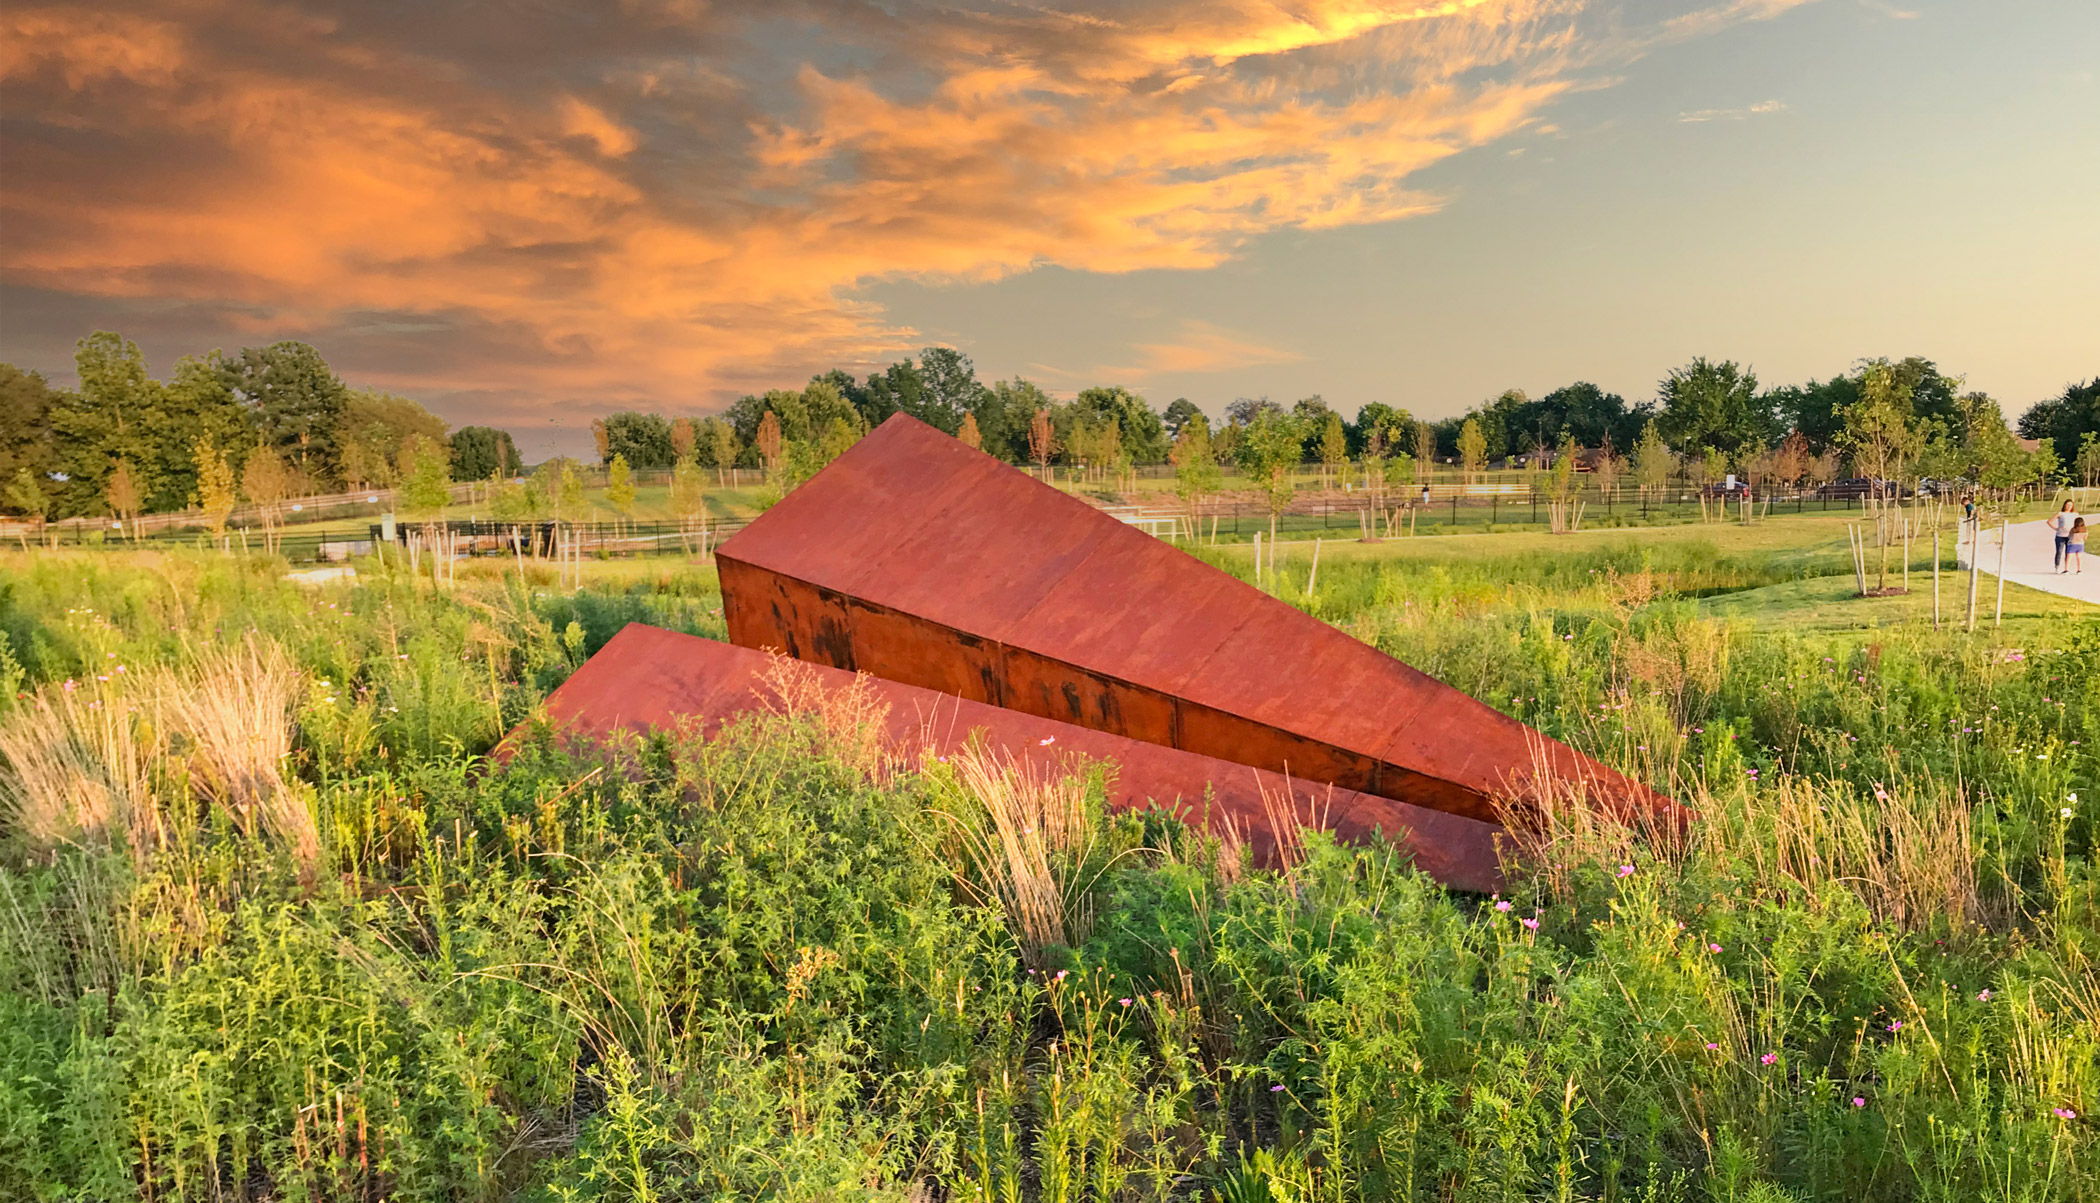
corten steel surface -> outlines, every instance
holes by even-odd
[[[1482,820],[1495,818],[1492,796],[1535,797],[1539,772],[1608,806],[1658,808],[1671,805],[1651,790],[1241,581],[911,418],[899,414],[718,548],[727,629],[734,643],[959,695],[971,700]]]
[[[1498,826],[1153,745],[899,683],[803,664],[827,692],[853,687],[857,680],[888,707],[883,720],[885,745],[908,756],[926,749],[945,756],[976,740],[990,751],[1042,766],[1064,765],[1074,756],[1115,763],[1108,799],[1117,808],[1141,808],[1153,801],[1175,808],[1192,821],[1232,819],[1260,857],[1266,858],[1273,843],[1262,792],[1287,803],[1302,821],[1322,820],[1344,838],[1360,839],[1378,833],[1411,851],[1419,868],[1456,888],[1487,892],[1502,886],[1495,842]],[[773,681],[773,655],[639,624],[629,624],[571,676],[546,702],[550,722],[564,732],[602,739],[616,732],[668,729],[696,721],[707,735],[737,716],[784,707]]]

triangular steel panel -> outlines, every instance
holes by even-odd
[[[1549,782],[1613,808],[1664,810],[1671,804],[1647,787],[1130,525],[907,416],[892,418],[719,547],[718,558],[730,641],[1138,740],[1486,821],[1498,818],[1498,799],[1535,799]]]
[[[863,687],[879,702],[883,741],[895,753],[949,755],[971,744],[1042,767],[1066,766],[1074,756],[1113,763],[1108,802],[1121,810],[1162,804],[1192,821],[1220,826],[1228,817],[1261,858],[1272,848],[1269,809],[1287,806],[1296,819],[1356,840],[1381,835],[1411,852],[1418,867],[1452,887],[1488,893],[1502,885],[1496,843],[1498,826],[1141,742],[895,682],[805,663],[795,667],[828,693]],[[676,729],[694,724],[703,736],[742,716],[791,708],[782,694],[776,656],[640,624],[629,624],[554,691],[545,703],[548,722],[565,736],[607,741],[618,733]],[[504,750],[513,754],[522,726]]]

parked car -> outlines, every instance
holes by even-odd
[[[1706,485],[1701,491],[1702,495],[1715,498],[1736,499],[1750,496],[1751,490],[1746,482],[1739,480],[1731,484],[1725,481]]]

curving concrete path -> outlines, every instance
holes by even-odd
[[[2045,520],[2011,524],[2005,528],[2005,580],[2035,589],[2100,605],[2100,515],[2088,515],[2089,539],[2084,573],[2058,573],[2052,568],[2053,535]],[[1999,566],[1999,529],[1987,527],[1983,532],[1980,568],[1984,574],[1995,574]],[[1958,561],[1964,569],[1968,566],[1970,549],[1966,535],[1957,551]]]

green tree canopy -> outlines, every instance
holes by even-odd
[[[140,466],[144,492],[154,492],[154,446],[162,400],[160,383],[150,377],[142,354],[134,342],[114,333],[100,330],[77,342],[75,359],[80,388],[57,396],[49,414],[61,478],[49,489],[54,517],[104,513],[107,477],[120,459]]]
[[[1578,382],[1553,390],[1527,406],[1513,418],[1518,429],[1531,434],[1534,446],[1555,446],[1568,437],[1581,447],[1596,448],[1609,444],[1622,452],[1634,445],[1652,413],[1652,405],[1630,406],[1621,395],[1609,393],[1590,382]],[[1542,429],[1544,442],[1538,442]]]
[[[1912,416],[1910,383],[1896,374],[1884,360],[1868,364],[1862,372],[1856,400],[1845,409],[1838,444],[1849,454],[1855,473],[1877,480],[1897,480],[1906,476],[1905,470],[1926,445],[1921,426]]]
[[[484,426],[465,426],[454,432],[450,438],[454,474],[461,480],[484,480],[496,476],[510,477],[517,474],[523,467],[510,431]]]
[[[9,514],[39,519],[48,513],[49,499],[37,475],[25,466],[17,468],[9,480],[4,494],[0,496]]]
[[[1263,412],[1284,415],[1283,407],[1265,396],[1257,398],[1238,397],[1226,407],[1226,423],[1231,426],[1250,426],[1257,416]]]
[[[197,491],[195,443],[200,436],[212,439],[220,448],[251,448],[259,441],[253,415],[240,404],[223,376],[213,355],[187,355],[177,361],[173,372],[163,388],[153,434],[153,459],[142,472],[146,508],[157,512],[185,508]]]
[[[1051,408],[1055,403],[1044,390],[1032,382],[1017,377],[1009,381],[996,382],[980,394],[978,407],[974,412],[977,417],[982,449],[1010,462],[1018,463],[1030,460],[1029,431],[1036,413]]]
[[[401,452],[399,500],[404,512],[420,518],[435,518],[450,502],[449,485],[451,481],[449,458],[443,445],[426,435],[414,435],[408,441]]]
[[[2061,394],[2033,405],[2019,418],[2018,431],[2022,438],[2049,440],[2053,444],[2060,461],[2068,463],[2077,462],[2086,435],[2100,432],[2100,375],[2087,382],[2067,384]]]
[[[735,401],[725,414],[741,446],[749,447],[757,444],[761,425],[766,414],[773,413],[784,442],[812,442],[824,437],[834,422],[843,421],[855,429],[865,428],[865,420],[829,377],[817,377],[803,391],[772,389],[761,396],[748,395]]]
[[[1277,518],[1289,503],[1295,491],[1293,474],[1303,457],[1303,435],[1297,421],[1277,407],[1256,409],[1251,421],[1242,429],[1237,448],[1239,463],[1248,476],[1262,489],[1271,513],[1271,536],[1275,531]]]
[[[631,516],[636,497],[636,487],[632,470],[623,454],[615,453],[608,466],[606,496],[609,503],[624,517]]]
[[[671,423],[660,414],[623,411],[604,418],[607,464],[614,458],[623,458],[632,469],[669,469],[676,460]]]
[[[1222,484],[1222,472],[1218,464],[1206,417],[1199,411],[1182,421],[1170,452],[1170,460],[1176,468],[1176,493],[1193,508],[1205,497],[1218,491]]]
[[[252,414],[262,440],[313,476],[339,477],[337,438],[350,392],[314,347],[300,341],[281,341],[262,348],[247,348],[216,361],[227,388]]]
[[[1672,371],[1658,386],[1660,409],[1658,420],[1661,436],[1682,451],[1699,453],[1711,448],[1729,454],[1762,449],[1772,441],[1775,423],[1767,399],[1758,393],[1755,373],[1731,361],[1711,362],[1700,356],[1690,364]]]
[[[1157,464],[1167,461],[1168,442],[1160,415],[1140,396],[1120,386],[1107,386],[1083,389],[1068,406],[1074,424],[1097,430],[1105,429],[1112,421],[1117,429],[1120,453],[1134,463]]]
[[[337,450],[336,469],[343,483],[351,488],[366,485],[388,486],[396,482],[396,463],[410,440],[420,436],[441,444],[447,443],[446,423],[414,400],[377,389],[350,389],[344,400],[335,440]]]
[[[1469,480],[1483,468],[1488,461],[1490,453],[1490,445],[1485,433],[1484,424],[1480,416],[1466,418],[1461,425],[1458,442],[1458,451],[1461,464]]]
[[[1414,418],[1407,410],[1397,408],[1383,402],[1369,402],[1359,409],[1353,433],[1353,445],[1363,454],[1387,457],[1404,448],[1412,437]]]
[[[1201,409],[1188,399],[1184,397],[1178,398],[1167,406],[1162,415],[1162,427],[1170,444],[1176,441],[1188,421],[1204,416]]]
[[[1817,453],[1838,445],[1844,425],[1844,412],[1858,400],[1861,382],[1868,367],[1877,363],[1889,367],[1891,382],[1908,390],[1905,417],[1943,421],[1957,428],[1962,417],[1958,379],[1942,374],[1931,360],[1912,355],[1894,363],[1886,359],[1862,360],[1852,372],[1821,381],[1811,379],[1807,384],[1783,386],[1770,391],[1765,399],[1779,427],[1800,431]]]
[[[918,409],[905,411],[951,435],[959,431],[963,414],[978,411],[985,388],[977,379],[971,358],[952,348],[935,346],[922,350],[918,371],[923,386]]]
[[[40,373],[0,362],[0,480],[12,480],[18,470],[27,469],[38,479],[55,466],[56,452],[51,435],[50,414],[58,396]]]

